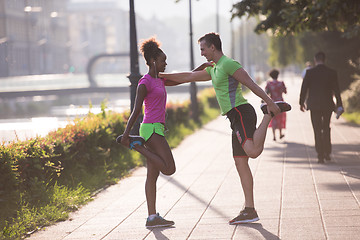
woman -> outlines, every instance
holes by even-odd
[[[176,169],[175,164],[171,150],[164,136],[165,123],[166,103],[167,95],[165,87],[179,84],[158,77],[158,72],[164,72],[167,64],[165,53],[159,48],[160,44],[155,38],[150,38],[142,42],[140,46],[140,50],[148,66],[148,73],[143,76],[139,81],[135,101],[133,112],[131,114],[123,134],[116,141],[139,152],[147,158],[147,176],[145,185],[145,189],[148,211],[148,217],[146,223],[146,227],[150,228],[157,227],[173,226],[175,222],[166,220],[156,213],[156,183],[160,172],[166,175],[172,175]],[[140,134],[143,140],[139,137],[129,136],[130,131],[137,119],[142,109],[144,103],[144,118],[139,130]],[[145,139],[144,145],[142,144]]]
[[[287,93],[287,90],[285,85],[283,81],[278,81],[279,70],[274,69],[270,71],[269,75],[272,79],[268,81],[267,80],[267,84],[265,88],[265,92],[270,95],[271,98],[274,102],[279,101],[283,101],[282,93]],[[276,141],[276,135],[275,133],[276,129],[279,129],[280,137],[281,140],[285,135],[281,132],[283,131],[281,130],[286,128],[286,114],[287,113],[283,112],[273,117],[268,127],[272,127],[273,133],[273,140]]]

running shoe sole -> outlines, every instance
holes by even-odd
[[[283,101],[278,101],[276,102],[275,102],[279,108],[280,108],[281,112],[286,112],[291,110],[291,105]],[[262,103],[264,104],[261,104],[261,109],[264,114],[268,114],[267,108],[267,104],[266,103]],[[271,111],[271,116],[275,116],[274,115]]]
[[[135,135],[129,135],[130,143],[130,149],[133,149],[136,143],[138,145],[143,145],[145,143],[145,139],[143,137]],[[121,142],[121,140],[123,135],[121,135],[116,138],[116,142],[120,144]]]
[[[173,224],[163,224],[161,225],[147,226],[145,227],[148,228],[154,228],[165,227],[169,227],[175,225]]]
[[[241,224],[254,222],[260,220],[259,217],[256,218],[244,220],[236,221],[229,223],[231,225],[236,225]]]

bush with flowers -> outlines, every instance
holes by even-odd
[[[0,145],[0,208],[0,238],[15,239],[23,237],[26,233],[67,218],[69,212],[73,211],[90,200],[92,195],[97,191],[107,185],[116,183],[119,179],[127,175],[131,169],[143,165],[145,161],[141,155],[135,151],[131,151],[115,142],[116,137],[123,132],[130,112],[120,113],[106,111],[105,103],[102,103],[102,113],[96,115],[90,113],[86,116],[72,121],[65,127],[49,133],[47,136],[34,138],[24,141],[16,141]],[[213,90],[204,90],[199,96],[199,108],[200,122],[191,121],[190,102],[178,104],[168,104],[166,124],[172,130],[165,136],[173,148],[188,134],[205,123],[219,115],[218,105],[210,107],[209,102],[213,102],[215,97]]]
[[[345,112],[342,116],[349,122],[356,123],[354,124],[360,125],[360,75],[354,75],[355,79],[350,85],[348,89],[344,90],[341,94],[342,99],[345,111]]]

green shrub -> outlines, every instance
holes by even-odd
[[[360,112],[360,76],[355,76],[359,79],[350,84],[349,88],[347,90],[343,91],[341,95],[345,111],[345,112],[350,113],[356,112]]]
[[[71,122],[65,127],[49,133],[46,137],[38,137],[24,141],[16,141],[0,145],[0,198],[0,206],[0,238],[12,239],[22,237],[26,232],[31,231],[39,227],[49,225],[57,221],[66,219],[68,212],[75,210],[81,205],[90,200],[90,194],[105,186],[116,183],[119,179],[127,175],[130,169],[144,164],[144,158],[135,151],[130,151],[116,143],[115,138],[124,131],[129,112],[121,113],[106,111],[106,104],[102,103],[102,113],[96,115],[89,113],[86,117],[77,119]],[[168,104],[166,124],[170,131],[165,135],[171,147],[175,147],[184,137],[203,124],[219,115],[219,110],[217,104],[214,109],[214,91],[208,90],[199,94],[199,106],[200,122],[195,123],[190,116],[190,102],[179,104]]]

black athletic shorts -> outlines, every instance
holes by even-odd
[[[256,113],[252,105],[248,104],[242,104],[232,109],[226,114],[231,123],[232,135],[232,141],[233,157],[248,157],[243,148],[244,143],[249,139],[252,139],[254,133],[256,129],[257,118]]]

